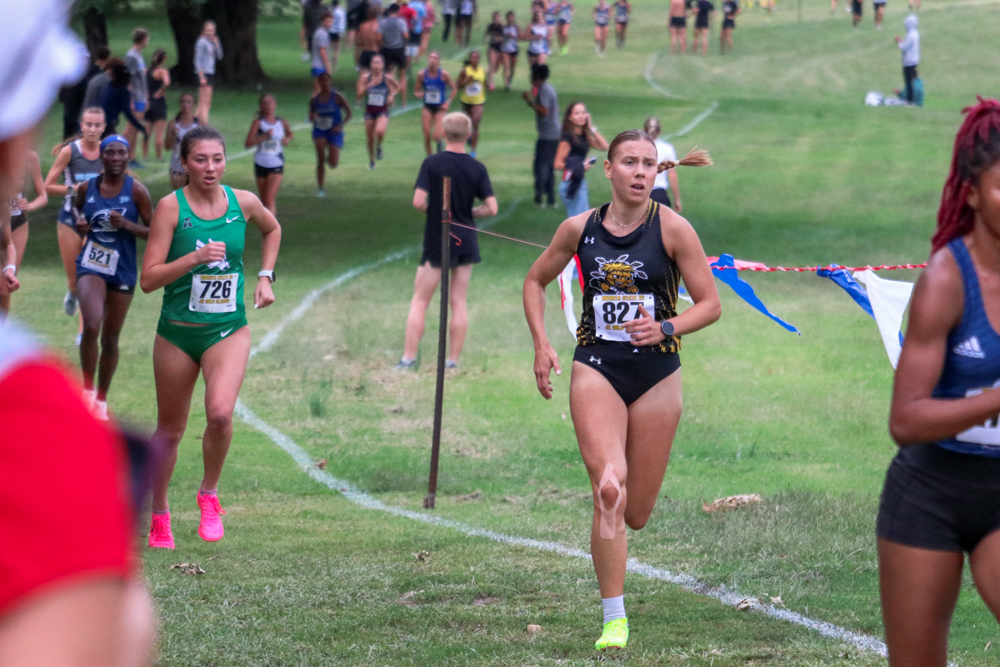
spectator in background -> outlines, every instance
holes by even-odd
[[[141,53],[148,46],[149,32],[142,28],[136,28],[132,34],[133,46],[126,54],[124,62],[130,77],[129,85],[131,100],[131,108],[140,123],[144,117],[148,102],[148,97],[146,77],[146,64]],[[133,127],[125,127],[123,135],[129,141],[130,149],[129,159],[132,160],[129,166],[134,169],[141,169],[145,167],[135,159],[137,133]]]
[[[342,40],[346,31],[346,24],[347,20],[344,8],[340,6],[340,0],[332,0],[331,6],[331,10],[333,17],[333,23],[329,32],[329,36],[331,44],[330,49],[330,71],[331,73],[337,70]]]
[[[0,653],[0,663],[6,667],[50,665],[137,667],[148,664],[154,632],[150,599],[136,576],[126,460],[122,438],[94,420],[84,405],[79,387],[60,363],[44,353],[28,335],[8,324],[0,336],[0,489]],[[64,22],[69,8],[60,0],[5,3],[4,21],[0,23],[0,167],[0,201],[7,202],[17,191],[34,134],[34,125],[44,117],[60,86],[84,75],[86,62],[77,56],[77,41]],[[75,531],[86,539],[67,539],[67,520]],[[8,224],[0,217],[0,238]]]
[[[303,20],[303,24],[300,33],[300,43],[304,51],[301,58],[303,63],[310,61],[312,50],[312,40],[316,30],[319,26],[320,20],[320,16],[324,10],[321,0],[302,0]]]
[[[320,17],[320,22],[312,37],[311,51],[312,55],[311,66],[311,76],[314,82],[313,97],[317,94],[320,88],[318,80],[321,75],[328,74],[330,41],[330,33],[333,23],[333,17],[331,12],[325,10]]]
[[[357,31],[361,24],[366,20],[367,14],[367,4],[366,0],[347,0],[346,12],[347,24],[346,40],[349,47],[353,48]],[[357,60],[357,53],[355,53],[355,60]],[[361,5],[365,5],[362,9]]]
[[[554,170],[553,166],[561,135],[557,94],[553,87],[547,81],[549,74],[549,67],[544,64],[534,64],[531,71],[532,93],[524,92],[522,96],[525,101],[535,112],[538,137],[536,143],[533,169],[534,177],[534,204],[543,208],[555,205],[554,180]]]
[[[165,92],[171,83],[169,71],[165,66],[166,52],[159,48],[153,54],[147,76],[147,89],[149,97],[149,105],[145,118],[148,132],[143,143],[143,158],[148,160],[149,144],[149,134],[155,136],[155,152],[157,161],[162,161],[163,157],[164,137],[168,111]]]
[[[63,140],[78,134],[80,130],[79,123],[79,115],[85,107],[84,103],[90,81],[95,77],[102,74],[104,66],[110,55],[110,51],[106,45],[95,48],[94,60],[84,77],[74,84],[62,87],[59,92],[59,101],[64,105],[63,118]]]
[[[102,47],[97,50],[98,55],[102,53],[101,48],[107,53],[107,57],[103,61],[98,60],[95,64],[100,66],[101,71],[90,79],[87,85],[81,111],[85,109],[100,106],[100,102],[104,91],[110,83],[112,69],[116,66],[125,64],[122,60],[110,57],[110,52],[106,47]],[[77,126],[79,121],[79,113],[77,119]]]
[[[442,14],[444,18],[444,28],[442,36],[442,42],[447,43],[451,29],[456,13],[458,0],[441,0]]]
[[[131,101],[129,87],[130,75],[126,65],[116,65],[111,72],[111,81],[102,94],[100,106],[104,110],[106,126],[102,138],[117,133],[117,126],[120,116],[124,113],[134,137],[138,131],[147,137],[147,132],[140,119],[131,111]]]
[[[405,48],[409,35],[407,23],[399,14],[400,8],[399,4],[393,3],[388,7],[388,16],[382,19],[378,27],[378,31],[382,38],[381,51],[385,64],[385,70],[386,74],[392,75],[395,68],[394,79],[401,85],[401,103],[405,108],[407,93],[407,81],[406,77],[407,63]]]
[[[195,68],[199,81],[199,92],[196,116],[202,124],[208,125],[216,74],[216,63],[223,58],[223,50],[216,31],[216,25],[214,21],[205,21],[202,33],[196,43],[195,50]]]
[[[914,104],[914,80],[918,78],[917,67],[920,62],[920,37],[918,29],[918,17],[910,14],[903,22],[907,32],[904,40],[896,35],[895,40],[902,54],[902,59],[904,83],[904,99],[910,104]]]

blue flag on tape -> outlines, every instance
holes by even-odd
[[[844,289],[853,300],[870,316],[874,319],[874,313],[866,290],[859,284],[854,279],[846,269],[836,269],[822,268],[817,270],[817,276],[828,278],[835,283]]]
[[[799,331],[793,326],[772,314],[756,295],[752,287],[738,276],[738,272],[734,268],[726,269],[718,267],[735,267],[733,255],[723,254],[711,265],[714,276],[729,286],[739,296],[754,308],[774,321],[787,330],[802,335]]]

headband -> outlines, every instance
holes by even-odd
[[[112,143],[116,143],[116,142],[124,144],[127,149],[131,147],[127,139],[121,135],[117,134],[109,136],[102,141],[100,145],[100,151],[102,154],[106,147]]]

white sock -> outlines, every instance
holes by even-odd
[[[626,618],[624,603],[624,595],[610,598],[602,598],[602,602],[604,617],[604,624],[617,619]]]

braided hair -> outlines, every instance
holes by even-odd
[[[1000,160],[1000,101],[977,96],[978,104],[964,109],[965,118],[956,137],[950,171],[944,186],[937,218],[937,228],[932,239],[932,252],[936,252],[952,240],[965,235],[972,230],[975,214],[966,201],[970,188],[977,185],[982,174]]]

